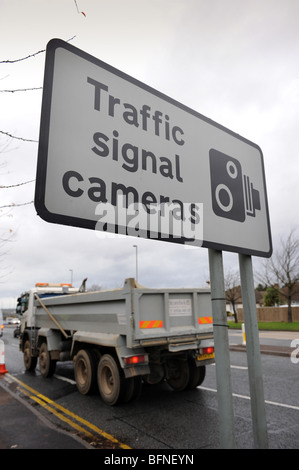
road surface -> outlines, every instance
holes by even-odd
[[[18,339],[13,337],[13,327],[5,326],[3,339],[5,344],[5,363],[9,373],[5,383],[7,388],[19,394],[39,412],[53,423],[80,436],[89,442],[94,441],[93,445],[108,448],[157,449],[190,449],[219,448],[219,440],[215,366],[208,366],[205,382],[194,391],[174,392],[165,383],[154,386],[144,386],[140,398],[135,402],[115,407],[109,407],[102,402],[99,395],[81,396],[75,386],[72,362],[58,363],[55,376],[50,379],[44,379],[40,374],[38,365],[35,373],[25,373],[22,355],[18,349]],[[269,443],[270,448],[294,449],[299,447],[299,362],[291,361],[291,357],[266,355],[262,354],[262,362]],[[246,353],[230,351],[234,410],[236,443],[238,448],[253,448],[252,426]],[[260,344],[272,344],[290,347],[291,343],[299,337],[299,333],[279,332],[260,332]],[[230,344],[240,344],[243,338],[240,331],[230,331]],[[68,417],[64,421],[61,416]]]

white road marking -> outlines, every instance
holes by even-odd
[[[236,369],[244,370],[248,370],[248,367],[246,366],[242,366],[232,365],[229,367]],[[211,364],[211,365],[215,366],[215,363]]]
[[[73,385],[76,385],[76,381],[73,380],[66,377],[60,375],[54,374],[54,377],[58,378],[57,379],[65,381]]]
[[[271,405],[278,406],[290,409],[299,410],[299,406],[285,404],[277,402],[269,401],[270,400],[265,400],[265,403]],[[249,400],[251,399],[249,398],[251,397],[234,393],[232,395],[235,397],[244,399]],[[197,388],[199,388],[204,390],[213,392],[217,393],[217,390],[215,389],[210,388],[202,386],[201,386]]]

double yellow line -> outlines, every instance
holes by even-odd
[[[70,411],[27,385],[15,377],[7,373],[5,377],[18,383],[22,390],[22,392],[58,418],[66,423],[93,441],[96,441],[100,436],[115,444],[120,448],[125,449],[130,449],[130,447],[120,442],[111,435],[102,430],[88,421],[75,414]],[[78,424],[77,422],[81,423],[87,428],[93,431],[92,433]]]

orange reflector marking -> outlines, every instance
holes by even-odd
[[[213,321],[212,317],[199,317],[198,319],[198,323],[201,324],[212,324],[213,322]]]
[[[141,329],[152,328],[159,328],[163,327],[163,321],[161,320],[154,320],[150,321],[141,321],[139,322],[139,326]]]

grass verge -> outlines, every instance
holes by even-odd
[[[260,330],[289,331],[299,331],[299,322],[285,323],[287,322],[258,322],[258,329]],[[233,321],[228,321],[228,325],[230,329],[241,329],[241,327],[242,323],[236,323]]]

